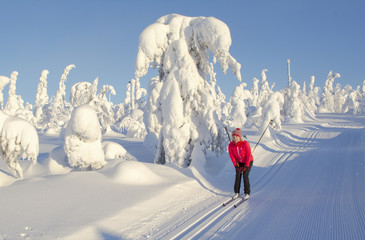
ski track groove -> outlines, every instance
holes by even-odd
[[[220,199],[221,202],[212,209],[208,206],[205,211],[202,211],[188,221],[185,222],[169,233],[162,238],[167,239],[191,239],[196,235],[200,233],[200,230],[205,229],[210,223],[215,221],[219,218],[223,216],[232,208],[234,204],[241,199],[237,199],[228,204],[227,206],[223,207],[222,203],[227,201],[230,199],[228,198],[224,199]]]

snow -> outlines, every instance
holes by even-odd
[[[250,176],[252,187],[251,198],[235,210],[232,205],[222,208],[221,203],[233,195],[234,170],[227,153],[219,157],[210,152],[205,156],[201,148],[195,147],[192,153],[193,160],[190,168],[178,168],[173,165],[154,165],[150,149],[143,144],[143,139],[133,139],[121,134],[104,135],[103,143],[106,165],[99,171],[79,171],[66,165],[62,139],[55,136],[40,135],[40,153],[36,166],[25,160],[19,161],[24,173],[23,179],[17,179],[10,175],[4,161],[0,161],[0,239],[169,239],[173,238],[216,239],[364,239],[365,209],[365,191],[363,187],[365,182],[365,117],[342,114],[324,114],[317,114],[315,121],[306,121],[299,124],[283,123],[281,132],[271,137],[263,137],[254,154],[254,164]],[[244,133],[253,148],[259,138],[256,127],[244,129]],[[138,157],[131,159],[120,158],[125,153]]]

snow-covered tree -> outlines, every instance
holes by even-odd
[[[284,115],[287,119],[288,121],[296,123],[300,123],[303,122],[303,117],[306,110],[303,102],[301,98],[300,97],[300,86],[296,81],[292,80],[291,85],[287,88],[282,91],[284,95],[284,100],[285,98],[283,109]]]
[[[90,105],[81,105],[73,110],[65,132],[65,140],[64,147],[70,166],[82,170],[93,170],[102,168],[106,163],[104,158],[104,154],[101,142],[102,137],[100,129],[100,125],[95,111]]]
[[[273,93],[272,88],[271,89],[267,80],[266,72],[268,71],[267,69],[263,69],[261,73],[261,80],[260,89],[258,97],[257,104],[258,107],[262,105],[269,97],[272,93]]]
[[[5,76],[0,76],[0,110],[3,110],[3,105],[4,101],[3,96],[3,90],[5,86],[9,83],[9,78]]]
[[[360,112],[363,114],[365,114],[365,80],[363,80],[363,84],[361,89],[361,93],[359,94],[361,94],[360,107]]]
[[[88,104],[90,102],[96,97],[96,93],[93,85],[89,82],[78,82],[71,87],[70,101],[73,108],[75,108],[79,106],[84,104]],[[98,79],[94,80],[97,81],[97,80]]]
[[[353,115],[357,115],[362,111],[360,110],[361,104],[360,106],[361,97],[360,86],[358,86],[356,90],[351,91],[348,96],[348,98],[345,104],[348,111],[352,111]]]
[[[49,73],[49,71],[47,70],[43,70],[41,74],[40,80],[38,84],[34,108],[33,112],[37,122],[41,122],[43,117],[43,109],[49,102],[49,98],[47,92],[47,77]]]
[[[97,113],[97,115],[101,125],[102,133],[105,133],[111,130],[111,126],[114,122],[114,117],[113,104],[106,96],[109,91],[111,96],[112,95],[116,95],[116,92],[113,86],[109,85],[103,85],[99,91],[98,95],[90,102],[90,104],[94,109]]]
[[[284,103],[284,98],[281,92],[274,92],[265,102],[262,106],[262,114],[260,127],[258,131],[258,135],[262,135],[269,123],[271,122],[271,128],[275,131],[281,131],[281,109]],[[266,131],[265,134],[266,136],[270,136],[270,131]],[[293,82],[292,80],[291,85]]]
[[[148,88],[148,97],[145,109],[144,116],[144,120],[146,131],[149,133],[153,133],[157,135],[159,134],[162,126],[161,124],[162,120],[158,118],[158,109],[159,105],[158,103],[161,89],[163,85],[163,82],[159,80],[159,77],[155,77],[150,80]]]
[[[309,109],[314,113],[317,112],[319,104],[320,104],[320,99],[318,93],[319,95],[319,87],[314,87],[315,80],[315,76],[311,76],[311,78],[308,91],[307,97],[309,105]]]
[[[246,109],[250,104],[252,97],[250,92],[251,91],[243,89],[248,85],[245,83],[241,83],[241,84],[237,86],[234,90],[230,99],[230,103],[232,107],[230,115],[227,120],[228,120],[228,125],[231,127],[235,128],[239,128],[243,127],[246,122],[247,119],[246,114]]]
[[[11,74],[10,80],[9,81],[9,85],[8,100],[4,109],[5,112],[11,115],[15,115],[18,110],[24,108],[23,101],[21,97],[21,96],[16,94],[16,84],[18,73],[17,71],[13,71]]]
[[[21,178],[23,177],[23,172],[20,166],[18,161],[20,158],[32,160],[35,165],[39,151],[39,142],[38,135],[33,125],[27,121],[23,119],[16,117],[10,116],[6,114],[2,111],[0,111],[0,148],[2,156],[6,161],[8,167],[14,171],[14,175]]]
[[[121,121],[116,124],[118,131],[124,134],[128,137],[133,138],[144,138],[147,134],[144,122],[143,123],[144,112],[140,109],[133,109],[129,114],[124,117]]]
[[[175,14],[171,14],[160,18],[141,32],[136,63],[136,70],[135,77],[139,79],[147,73],[151,63],[159,70],[159,81],[162,85],[154,114],[162,126],[159,136],[159,142],[155,162],[160,163],[173,163],[182,167],[188,166],[191,161],[191,154],[195,144],[202,145],[204,150],[210,147],[224,150],[225,146],[211,146],[216,143],[223,142],[218,140],[223,138],[223,127],[217,121],[216,113],[217,107],[214,103],[217,98],[215,89],[206,80],[207,75],[212,76],[212,65],[209,60],[209,55],[212,51],[214,63],[218,60],[224,73],[230,65],[233,72],[241,80],[240,69],[241,65],[230,55],[229,50],[231,43],[231,38],[229,29],[225,23],[213,17],[187,17]],[[146,123],[146,126],[152,124]]]
[[[259,79],[255,78],[253,78],[253,81],[251,89],[251,94],[252,98],[251,105],[255,107],[258,107],[259,88],[258,83],[259,83]]]
[[[75,68],[75,65],[71,64],[65,68],[60,80],[59,85],[55,98],[50,103],[46,112],[47,129],[47,133],[52,134],[59,134],[63,125],[68,121],[70,116],[71,108],[70,104],[66,100],[66,87],[65,83],[68,75],[71,69]]]
[[[327,77],[324,88],[323,89],[320,106],[319,108],[319,112],[334,112],[334,95],[333,84],[335,79],[340,77],[340,74],[330,71]]]
[[[147,90],[141,87],[139,79],[136,79],[135,82],[135,105],[134,103],[135,108],[143,109],[146,103],[146,100],[143,98],[146,96],[147,92]]]

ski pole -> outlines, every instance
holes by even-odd
[[[224,127],[225,130],[229,140],[230,143],[231,141],[230,136],[228,132],[227,127]]]
[[[273,120],[270,120],[268,124],[265,129],[260,138],[256,144],[252,152],[252,155],[255,150],[257,146],[262,138],[266,131],[270,124],[271,125],[273,122]]]

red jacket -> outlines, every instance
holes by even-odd
[[[228,150],[229,154],[234,166],[238,165],[237,164],[237,162],[241,163],[245,163],[244,164],[245,167],[249,167],[250,163],[253,161],[253,157],[251,151],[250,144],[246,141],[239,141],[236,145],[233,141],[229,143]]]

